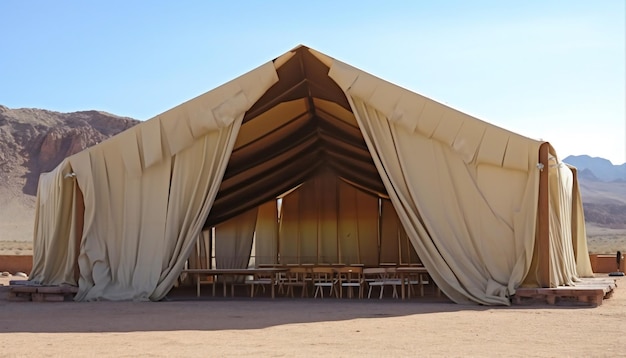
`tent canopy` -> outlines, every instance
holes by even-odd
[[[330,169],[339,176],[381,196],[386,196],[386,192],[343,90],[328,75],[329,67],[304,48],[277,59],[275,63],[285,62],[277,68],[278,80],[246,113],[220,188],[206,225],[214,225],[254,207],[289,190],[325,169]]]
[[[542,285],[541,275],[549,270],[550,286],[575,283],[579,275],[591,275],[586,246],[584,224],[575,172],[561,165],[550,144],[530,139],[477,119],[364,72],[302,45],[283,55],[219,87],[64,160],[52,173],[43,174],[39,184],[32,280],[48,284],[79,283],[78,300],[117,299],[162,299],[177,280],[203,229],[217,225],[230,226],[235,236],[277,235],[278,231],[258,224],[276,225],[276,220],[261,220],[265,204],[302,184],[302,194],[289,196],[287,207],[299,208],[281,218],[280,227],[306,237],[315,227],[318,252],[328,233],[337,236],[338,243],[352,240],[369,225],[363,215],[354,215],[360,206],[377,208],[358,193],[346,194],[352,186],[372,197],[387,198],[414,250],[443,292],[454,301],[506,305],[519,285]],[[338,187],[336,205],[306,183],[319,180],[318,188]],[[547,253],[535,245],[540,232],[549,226],[549,241]],[[540,148],[549,149],[552,162],[540,161]],[[312,211],[305,197],[318,199],[322,206]],[[350,186],[327,183],[329,173]],[[327,207],[337,212],[334,218],[325,214]],[[541,191],[551,200],[539,200]],[[548,257],[549,268],[541,266]],[[545,201],[545,212],[538,208]],[[362,242],[373,242],[370,236]]]

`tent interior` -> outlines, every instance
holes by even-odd
[[[277,69],[278,80],[246,113],[216,198],[205,225],[206,229],[253,209],[263,204],[271,206],[262,213],[268,215],[260,220],[255,232],[266,232],[278,218],[278,231],[266,235],[256,234],[255,263],[338,263],[376,265],[381,262],[394,263],[417,263],[418,259],[396,215],[345,95],[336,83],[327,76],[330,68],[302,47]],[[225,257],[216,257],[217,267],[237,268],[225,258],[233,258],[235,252],[225,252],[225,247],[235,247],[233,235],[225,235],[223,225],[215,239],[229,241],[232,245],[222,244],[220,253]],[[236,261],[241,265],[250,253],[244,250]],[[239,218],[238,228],[244,218],[258,219],[248,214]],[[279,216],[277,201],[281,202]]]
[[[359,70],[303,45],[225,84],[70,157],[51,172],[40,175],[31,280],[47,284],[78,284],[77,300],[161,300],[178,281],[184,267],[206,268],[214,261],[216,268],[246,268],[254,255],[254,263],[337,263],[375,265],[385,262],[422,263],[443,293],[457,303],[507,304],[519,285],[543,287],[575,284],[578,277],[592,275],[586,245],[584,221],[575,170],[561,164],[549,143],[530,139],[482,121]]]

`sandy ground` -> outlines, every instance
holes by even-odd
[[[405,357],[622,357],[626,356],[626,278],[618,278],[618,286],[613,295],[598,307],[581,306],[571,302],[550,306],[545,304],[505,307],[485,307],[454,304],[440,299],[431,298],[402,301],[391,299],[321,299],[212,298],[199,300],[187,293],[172,294],[167,302],[137,302],[43,303],[6,301],[6,287],[0,287],[0,357],[198,357]],[[8,284],[8,278],[3,278],[0,283]]]

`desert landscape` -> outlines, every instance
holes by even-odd
[[[433,295],[404,301],[395,299],[334,299],[248,298],[244,296],[233,298],[196,297],[183,289],[174,289],[163,302],[61,302],[51,303],[15,302],[7,300],[9,281],[27,279],[15,272],[4,272],[0,279],[0,357],[43,356],[166,357],[175,356],[230,357],[252,355],[278,357],[329,355],[335,357],[493,356],[524,357],[613,357],[626,355],[626,308],[625,277],[616,278],[617,290],[597,308],[566,299],[551,305],[541,302],[501,307],[459,305]],[[95,111],[67,114],[31,109],[12,110],[0,105],[0,203],[0,255],[33,255],[32,240],[36,187],[39,174],[54,167],[65,157],[107,138],[133,125],[136,121]],[[581,172],[581,187],[587,222],[589,254],[613,254],[618,251],[626,252],[626,183],[619,181],[605,182],[590,171]]]

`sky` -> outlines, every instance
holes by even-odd
[[[560,157],[585,154],[621,164],[626,161],[626,1],[614,0],[520,1],[324,1],[133,1],[1,0],[0,9],[0,104],[12,108],[39,108],[62,112],[94,110],[145,120],[212,89],[271,60],[302,44],[367,72],[483,120],[534,139],[550,141]]]

